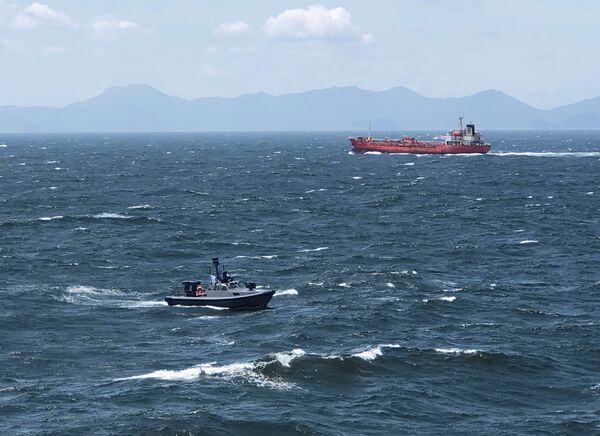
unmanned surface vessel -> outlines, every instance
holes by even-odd
[[[213,258],[212,260],[215,271],[214,276],[211,270],[211,283],[204,285],[199,281],[183,281],[183,290],[180,294],[167,296],[165,299],[169,306],[179,305],[184,306],[210,306],[241,310],[244,309],[257,309],[266,308],[268,304],[275,292],[274,290],[264,290],[256,289],[256,283],[248,282],[241,284],[228,274],[220,264],[218,258]]]

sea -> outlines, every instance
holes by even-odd
[[[417,434],[600,434],[600,131],[493,131],[485,134],[493,149],[488,155],[424,155],[352,154],[348,138],[352,132],[112,134],[0,134],[0,434],[213,434],[217,435],[314,434],[334,435]],[[208,280],[211,258],[217,256],[234,277],[277,291],[266,310],[235,312],[213,308],[168,307],[163,300],[186,280]],[[412,132],[416,137],[431,138],[437,132]]]

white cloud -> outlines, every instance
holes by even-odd
[[[40,24],[45,23],[57,26],[72,27],[78,27],[78,23],[69,16],[61,11],[52,9],[48,6],[41,3],[35,2],[25,8],[14,17],[13,23],[14,27],[24,30],[30,30],[35,28]]]
[[[225,22],[220,24],[214,31],[215,34],[220,35],[232,35],[244,33],[250,30],[250,26],[248,24],[242,21],[237,20],[232,22]]]
[[[94,21],[91,26],[94,31],[99,33],[104,32],[118,30],[126,30],[133,29],[138,27],[137,23],[126,19],[117,19],[113,17],[102,17],[104,18],[99,18]]]
[[[276,38],[307,39],[357,39],[367,43],[371,42],[374,37],[370,34],[361,34],[359,27],[352,22],[351,15],[345,8],[341,7],[329,9],[321,5],[317,5],[304,9],[288,9],[274,17],[270,17],[266,22],[264,26],[264,31],[269,37]]]

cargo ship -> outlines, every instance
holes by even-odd
[[[388,139],[390,138],[379,139],[373,138],[369,131],[369,136],[365,137],[349,137],[353,147],[353,151],[361,153],[371,151],[389,153],[437,154],[479,153],[484,154],[490,150],[490,144],[484,142],[481,137],[480,133],[476,131],[474,124],[467,124],[463,130],[463,117],[459,118],[459,129],[451,130],[439,140],[429,141],[420,140],[410,136],[405,136],[400,139]]]

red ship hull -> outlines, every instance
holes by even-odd
[[[473,153],[486,154],[490,149],[490,145],[481,143],[477,144],[448,144],[443,142],[431,141],[422,141],[414,139],[376,139],[365,137],[349,138],[353,146],[353,151],[358,152],[362,152],[375,151],[387,153],[402,153],[425,154],[452,154]]]

